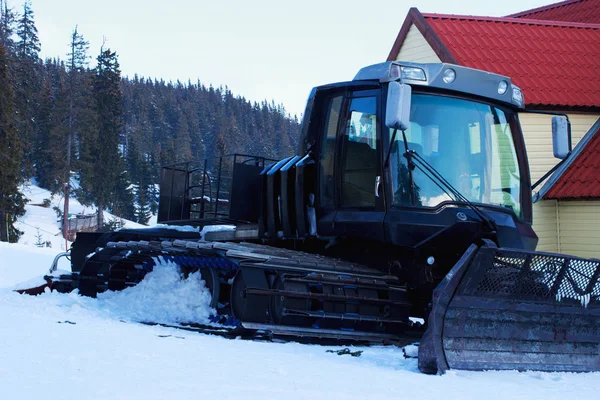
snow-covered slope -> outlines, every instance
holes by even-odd
[[[53,207],[57,207],[62,210],[63,208],[63,196],[58,195],[52,196],[48,190],[36,186],[34,180],[21,188],[23,194],[30,200],[26,207],[26,214],[20,218],[17,224],[17,228],[24,232],[19,241],[20,244],[29,245],[35,245],[38,241],[38,233],[42,242],[49,242],[53,249],[65,250],[65,241],[62,236],[60,229],[60,222]],[[91,214],[96,212],[96,208],[83,206],[76,198],[69,198],[69,214]],[[138,228],[144,226],[128,220],[124,220],[126,228]],[[106,221],[116,218],[111,214],[104,211],[104,217]],[[45,200],[49,201],[48,206],[44,205]]]

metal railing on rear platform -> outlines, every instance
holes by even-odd
[[[197,220],[251,220],[258,211],[258,203],[260,196],[260,173],[271,160],[263,157],[240,154],[232,154],[223,156],[210,158],[200,161],[192,161],[163,165],[161,172],[161,178],[158,222],[165,222]]]

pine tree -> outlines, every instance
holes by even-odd
[[[8,72],[8,60],[4,48],[0,45],[0,150],[0,193],[0,241],[17,242],[22,233],[13,226],[18,217],[24,215],[26,202],[23,196],[19,191],[19,186],[22,182],[20,167],[22,162],[22,143],[17,132],[14,127],[14,103],[12,90]]]
[[[181,162],[186,161],[190,161],[192,157],[191,146],[191,140],[189,132],[188,127],[187,119],[184,113],[179,112],[177,127],[174,143],[175,152],[176,156],[175,157],[176,161]]]
[[[38,36],[38,32],[34,20],[34,14],[32,9],[30,0],[26,0],[23,7],[23,13],[21,17],[18,21],[17,35],[20,37],[16,44],[16,49],[19,57],[24,60],[28,60],[37,61],[39,58],[39,52],[41,48]]]
[[[97,66],[94,71],[93,90],[95,101],[95,108],[98,119],[98,130],[97,135],[86,137],[85,146],[82,150],[83,154],[83,166],[81,174],[81,187],[88,195],[87,200],[96,204],[99,211],[104,210],[112,204],[118,204],[114,197],[123,171],[123,164],[119,148],[119,142],[122,126],[121,118],[123,113],[122,96],[120,85],[120,71],[116,53],[108,49],[101,48],[100,54],[97,58]],[[103,213],[98,212],[98,226],[104,227]]]
[[[7,0],[0,0],[0,46],[4,47],[5,51],[10,58],[14,52],[14,42],[12,38],[15,31],[15,23],[16,17],[15,13],[12,9],[8,7]]]
[[[39,99],[39,107],[37,111],[36,133],[33,145],[32,159],[35,165],[35,172],[39,185],[53,192],[63,192],[63,185],[66,167],[65,152],[67,137],[67,111],[65,80],[66,72],[63,64],[55,60],[47,60],[43,86]]]
[[[68,99],[67,128],[66,142],[64,150],[65,158],[65,165],[63,178],[65,202],[64,205],[64,219],[63,223],[66,228],[67,224],[70,193],[73,147],[74,136],[78,133],[80,127],[83,128],[83,117],[86,113],[87,103],[81,101],[86,98],[87,90],[86,91],[87,77],[85,72],[88,62],[88,57],[87,52],[89,48],[89,44],[78,31],[77,25],[71,35],[70,50],[68,57],[68,81],[66,94]],[[66,235],[67,229],[62,229]]]
[[[129,173],[124,168],[124,164],[121,162],[120,164],[123,168],[118,175],[113,193],[113,199],[109,205],[113,213],[120,218],[131,220],[134,220],[136,214],[135,205],[135,196],[132,189],[133,185],[132,185]]]
[[[15,45],[15,52],[14,81],[15,105],[18,112],[15,121],[15,126],[20,135],[26,143],[33,143],[36,129],[35,124],[38,99],[42,84],[42,66],[39,58],[40,44],[34,20],[34,16],[30,0],[26,0],[23,7],[23,13],[17,21],[17,31],[18,39]],[[24,151],[24,162],[23,166],[25,174],[31,174],[33,167],[33,155],[30,146],[25,146]]]
[[[37,233],[36,231],[35,238],[36,238],[35,245],[38,247],[44,247],[45,243],[43,240],[43,236],[40,231],[39,228],[36,227]]]

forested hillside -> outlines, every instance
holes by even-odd
[[[38,36],[31,2],[27,0],[22,10],[16,11],[7,6],[6,0],[0,0],[0,171],[0,219],[2,226],[0,240],[19,238],[12,224],[23,212],[23,199],[16,188],[30,177],[35,177],[40,185],[54,192],[65,192],[71,196],[76,189],[80,201],[106,209],[122,217],[144,223],[156,208],[156,185],[161,164],[233,153],[247,153],[277,158],[293,153],[298,140],[299,124],[297,117],[290,117],[282,106],[272,102],[253,103],[233,94],[227,87],[206,85],[199,81],[171,82],[141,77],[122,77],[116,51],[103,46],[95,52],[90,50],[88,43],[75,26],[71,38],[64,38],[71,51],[67,54],[44,60],[39,57],[41,46]],[[68,184],[74,177],[78,183],[77,189]]]

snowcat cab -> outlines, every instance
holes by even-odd
[[[565,371],[600,371],[600,261],[534,251],[538,240],[532,225],[531,181],[518,112],[525,109],[522,92],[508,77],[455,65],[388,62],[363,68],[352,81],[320,86],[311,91],[305,112],[298,155],[275,161],[253,156],[239,155],[166,166],[162,169],[158,227],[79,236],[72,249],[73,276],[48,277],[54,288],[65,291],[77,286],[82,294],[93,296],[106,289],[121,289],[139,282],[153,266],[157,255],[173,260],[185,271],[200,270],[213,296],[212,303],[227,325],[292,338],[346,340],[371,343],[392,342],[424,331],[408,317],[420,317],[427,320],[419,350],[419,369],[430,374],[448,369],[527,369]],[[207,233],[202,241],[197,232],[173,228],[179,225],[204,226],[231,224],[231,229]]]

